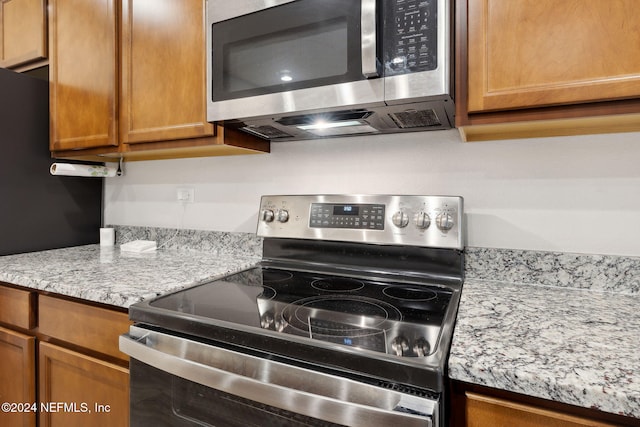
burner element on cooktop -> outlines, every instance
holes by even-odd
[[[276,290],[270,287],[266,286],[263,285],[261,294],[258,297],[264,300],[269,300],[273,299],[276,295],[277,294]]]
[[[283,310],[282,315],[292,327],[305,331],[309,330],[311,321],[330,321],[335,326],[323,328],[326,335],[341,334],[353,334],[370,333],[368,329],[384,330],[387,321],[398,321],[402,320],[402,314],[397,308],[390,304],[369,298],[350,296],[327,295],[329,296],[305,298],[288,305]]]
[[[359,280],[349,278],[335,277],[326,278],[315,280],[310,285],[317,290],[335,292],[349,292],[359,290],[364,287],[364,283]]]
[[[433,300],[437,298],[437,293],[434,291],[429,289],[425,289],[418,287],[396,286],[389,286],[384,289],[383,292],[386,296],[399,300],[414,301],[429,301]]]
[[[263,270],[263,274],[262,277],[263,283],[274,283],[286,281],[293,277],[293,273],[287,271],[279,270]]]

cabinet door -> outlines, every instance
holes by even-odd
[[[206,121],[206,96],[205,37],[205,0],[124,0],[122,8],[122,71],[120,116],[121,142],[132,143],[194,138],[214,135],[214,127]]]
[[[46,27],[46,0],[0,0],[0,67],[9,68],[46,58],[47,50]]]
[[[35,338],[0,327],[0,403],[31,404],[36,404],[36,390]],[[36,427],[36,413],[32,411],[19,410],[15,407],[16,412],[0,411],[0,425],[4,427]]]
[[[71,150],[94,147],[117,146],[117,90],[118,76],[116,59],[117,55],[117,0],[50,0],[50,63],[49,67],[51,86],[50,96],[51,150]]]
[[[40,411],[40,427],[83,427],[87,426],[102,427],[125,426],[129,425],[129,380],[128,369],[66,349],[50,344],[40,342],[39,347],[39,398],[41,402],[49,402],[54,404],[58,402],[67,403],[66,407],[54,406],[45,411]]]
[[[640,9],[636,0],[468,0],[468,112],[474,112],[516,109],[640,97]]]

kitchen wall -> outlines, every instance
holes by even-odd
[[[426,133],[274,143],[271,154],[126,163],[124,177],[106,179],[104,218],[105,224],[175,227],[223,231],[255,232],[260,194],[343,193],[442,194],[464,196],[468,228],[467,245],[472,246],[640,256],[640,133],[633,133],[470,143],[462,143],[456,130]],[[195,188],[195,203],[183,205],[176,201],[176,190],[180,187]]]

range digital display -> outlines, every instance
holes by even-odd
[[[359,208],[358,206],[350,205],[335,205],[333,209],[333,215],[355,215],[355,216],[359,215]]]
[[[312,203],[309,220],[309,226],[312,228],[336,228],[351,229],[384,230],[385,216],[385,205],[381,204],[345,204],[323,203]]]

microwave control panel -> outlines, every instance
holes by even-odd
[[[438,0],[393,0],[384,2],[384,14],[385,18],[383,34],[384,66],[386,76],[434,70],[437,66],[438,28]]]

